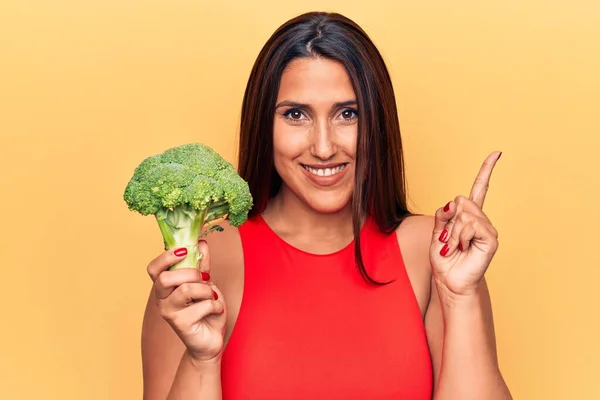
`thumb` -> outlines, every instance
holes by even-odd
[[[198,250],[200,258],[198,265],[200,271],[210,275],[211,269],[210,254],[207,242],[202,238],[198,243]]]
[[[439,236],[448,223],[452,220],[456,214],[457,208],[456,204],[452,201],[449,201],[445,206],[438,209],[435,214],[435,221],[433,231],[433,236],[435,237]]]

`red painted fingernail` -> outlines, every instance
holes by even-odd
[[[460,251],[464,251],[462,243],[461,244],[460,242],[458,246]]]
[[[174,254],[179,257],[187,255],[187,248],[183,247],[185,248],[180,248],[174,251]]]
[[[218,295],[214,290],[213,293],[214,300],[218,300]]]
[[[444,212],[448,212],[449,211],[451,202],[448,202],[444,208]]]
[[[206,272],[201,272],[201,276],[203,281],[209,281],[210,279],[210,274]]]
[[[441,234],[439,238],[439,240],[443,242],[447,239],[448,235],[448,230],[446,229],[444,229]]]
[[[447,244],[446,243],[442,249],[441,249],[440,253],[443,257],[444,256],[448,253],[449,249],[449,245]]]

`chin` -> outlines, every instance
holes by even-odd
[[[351,193],[342,195],[340,194],[336,196],[334,193],[323,194],[315,193],[315,194],[304,199],[305,203],[312,209],[321,214],[332,214],[340,212],[350,206],[351,197]]]
[[[296,169],[293,174],[281,175],[283,181],[290,183],[283,186],[283,192],[291,197],[302,203],[308,208],[320,214],[332,214],[339,213],[349,208],[351,204],[352,194],[354,189],[353,182],[353,170],[349,169],[337,181],[329,177],[320,177],[315,179],[304,168],[300,167],[301,172],[298,174]]]

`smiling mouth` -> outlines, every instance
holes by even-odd
[[[325,167],[317,167],[301,164],[303,168],[312,174],[316,176],[332,176],[337,174],[343,171],[347,165],[347,163],[344,163]]]

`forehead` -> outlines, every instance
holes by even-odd
[[[278,101],[287,100],[302,103],[310,104],[344,102],[350,100],[355,100],[355,95],[350,78],[346,70],[342,64],[331,60],[319,57],[306,57],[293,60],[287,67],[283,74],[281,79],[278,97]]]

